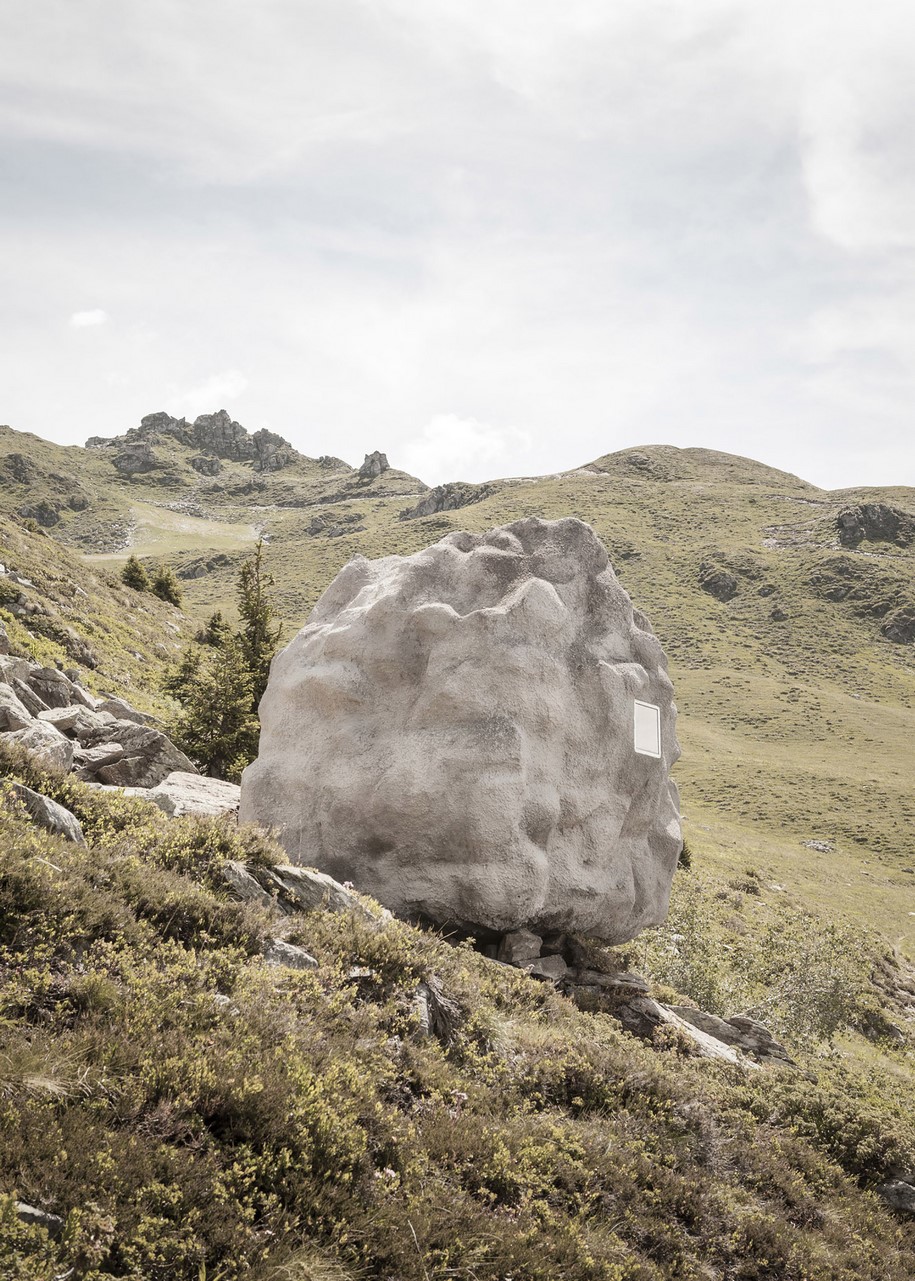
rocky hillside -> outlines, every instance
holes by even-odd
[[[92,550],[91,569],[117,569],[129,552],[176,567],[190,616],[232,607],[237,571],[259,529],[266,533],[280,610],[290,628],[299,624],[340,567],[352,556],[412,552],[456,528],[483,531],[526,515],[577,516],[592,524],[609,549],[618,576],[650,618],[671,659],[684,753],[678,768],[690,842],[722,869],[749,862],[813,907],[836,909],[880,931],[911,954],[915,945],[911,830],[915,815],[915,540],[915,491],[895,488],[827,492],[772,467],[715,451],[652,446],[609,454],[566,474],[432,488],[391,469],[375,454],[358,471],[332,458],[306,459],[268,433],[248,433],[221,411],[190,423],[157,413],[123,436],[82,449],[60,447],[4,428],[0,443],[0,508],[15,516],[49,495],[59,508],[50,536]],[[76,511],[70,496],[89,495],[90,507]]]
[[[896,489],[830,493],[752,461],[706,451],[649,447],[606,456],[565,475],[426,489],[373,454],[357,472],[334,459],[305,459],[271,433],[248,433],[221,413],[189,422],[155,414],[120,439],[68,450],[7,430],[0,491],[0,678],[0,931],[0,1275],[35,1281],[128,1277],[150,1281],[449,1281],[666,1281],[684,1277],[742,1281],[909,1281],[915,1218],[915,1019],[913,822],[915,715],[915,493]],[[458,527],[478,531],[532,514],[585,518],[606,542],[621,580],[650,618],[670,655],[684,755],[678,767],[688,840],[667,923],[614,952],[587,939],[516,932],[477,949],[400,923],[349,888],[290,868],[264,833],[181,811],[201,808],[194,777],[161,741],[161,674],[207,611],[231,606],[236,569],[258,528],[266,532],[282,610],[295,624],[350,556],[414,550]],[[182,609],[124,587],[116,573],[128,550],[178,569],[185,592]],[[48,751],[25,754],[37,732]]]
[[[675,928],[654,938],[649,972],[679,954],[678,983],[709,983],[715,969],[697,953],[697,895],[754,925],[757,985],[788,995],[783,1014],[796,1061],[750,1017],[712,1018],[681,997],[678,1014],[645,993],[646,981],[619,968],[626,958],[579,942],[562,992],[511,943],[499,961],[404,924],[341,885],[287,867],[265,835],[206,818],[172,818],[143,800],[121,799],[0,750],[0,1015],[0,1274],[23,1281],[133,1277],[147,1281],[280,1281],[447,1281],[666,1281],[684,1277],[773,1281],[906,1281],[911,1275],[915,1151],[908,1052],[888,1040],[890,997],[865,976],[874,959],[863,942],[779,905],[776,950],[754,903],[762,885],[719,891],[685,870],[677,875]],[[19,800],[23,787],[66,807],[81,824],[82,840],[44,833]],[[869,1064],[818,1047],[842,1028],[845,1045],[884,1046]],[[888,987],[906,976],[892,966],[879,972]]]

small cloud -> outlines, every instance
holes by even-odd
[[[248,379],[237,370],[227,370],[213,376],[196,386],[179,393],[170,399],[182,413],[196,415],[200,413],[216,411],[226,403],[236,399],[242,395],[249,385]]]
[[[524,459],[531,446],[531,438],[527,433],[512,427],[499,428],[472,418],[463,418],[455,414],[438,414],[428,421],[419,435],[407,443],[403,453],[403,467],[432,485],[451,480],[489,480],[496,474],[516,473],[524,470]]]
[[[92,310],[79,311],[74,313],[70,316],[69,323],[71,327],[82,328],[99,326],[107,323],[109,318],[107,313],[101,309],[90,309]]]

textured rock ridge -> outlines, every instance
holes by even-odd
[[[191,423],[185,418],[178,419],[162,411],[143,416],[139,427],[130,429],[124,436],[113,438],[92,437],[86,443],[87,448],[118,448],[112,463],[121,472],[128,475],[153,470],[164,465],[154,452],[153,446],[171,439],[186,447],[198,449],[205,452],[191,460],[191,466],[203,475],[217,475],[221,469],[219,459],[237,462],[250,462],[255,471],[276,471],[297,460],[301,455],[282,437],[266,429],[250,433],[223,409],[211,414],[201,414]]]
[[[529,518],[479,536],[458,531],[413,556],[351,561],[327,589],[301,632],[275,660],[261,710],[260,755],[243,776],[240,819],[275,826],[292,859],[353,883],[397,913],[490,935],[518,929],[573,930],[620,943],[666,915],[671,881],[681,846],[677,792],[668,775],[678,755],[672,689],[660,644],[613,574],[606,551],[590,527],[575,519],[550,522]],[[634,753],[634,700],[655,704],[660,710],[660,759]]]

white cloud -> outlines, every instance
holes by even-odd
[[[212,376],[199,384],[183,390],[176,390],[166,393],[170,412],[193,416],[207,412],[214,412],[242,396],[249,385],[247,378],[239,371],[231,369]]]
[[[504,474],[504,469],[524,459],[531,446],[529,433],[510,427],[498,428],[471,417],[465,418],[452,413],[440,413],[431,418],[416,437],[410,438],[399,447],[398,466],[432,485],[457,479],[478,481]]]
[[[154,408],[192,414],[226,405],[248,427],[269,422],[307,453],[359,458],[376,447],[428,480],[561,470],[625,445],[655,441],[749,452],[822,483],[883,480],[887,448],[901,455],[892,479],[915,483],[915,459],[901,418],[915,388],[915,132],[915,8],[901,0],[613,0],[263,0],[256,6],[222,0],[120,0],[115,24],[107,0],[9,0],[8,38],[0,43],[0,206],[18,254],[4,262],[5,313],[0,318],[5,415],[17,427],[75,438],[122,431]],[[103,299],[114,317],[100,342],[74,341],[55,318],[69,315],[73,298]],[[103,323],[104,312],[75,313],[74,328]]]
[[[91,309],[72,313],[69,320],[70,326],[76,328],[84,328],[100,326],[106,324],[109,318],[106,312],[101,309]]]

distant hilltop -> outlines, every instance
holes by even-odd
[[[149,471],[158,465],[152,446],[171,439],[188,448],[200,450],[200,454],[189,459],[190,464],[202,475],[218,475],[222,470],[221,460],[252,463],[254,470],[261,472],[278,471],[292,463],[306,460],[288,441],[276,433],[262,428],[251,434],[223,408],[214,413],[199,415],[192,423],[183,417],[179,419],[161,411],[143,416],[139,427],[130,429],[122,436],[110,438],[89,437],[85,448],[117,451],[113,461],[118,470],[125,474]],[[317,460],[333,470],[351,470],[342,460],[327,457]]]

